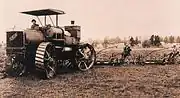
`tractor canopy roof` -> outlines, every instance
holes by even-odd
[[[60,10],[54,9],[42,9],[38,10],[35,10],[22,12],[20,13],[27,14],[35,16],[41,16],[52,15],[56,15],[65,14],[65,12]]]

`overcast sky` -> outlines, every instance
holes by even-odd
[[[18,28],[23,29],[30,27],[31,21],[34,17],[26,15],[20,14],[19,12],[30,10],[46,8],[53,8],[62,10],[66,12],[66,15],[60,16],[59,22],[61,26],[70,24],[70,20],[75,20],[78,25],[82,26],[82,38],[85,39],[91,38],[94,39],[101,39],[106,36],[113,37],[120,36],[121,38],[131,36],[143,36],[141,37],[149,36],[152,34],[157,34],[165,36],[166,35],[180,35],[180,0],[0,0],[0,7],[1,11],[0,16],[0,36],[0,40],[5,40],[5,31],[11,29],[14,25]]]

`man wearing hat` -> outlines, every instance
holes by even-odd
[[[33,23],[31,27],[31,29],[39,29],[39,25],[37,23],[36,25],[36,20],[34,18],[31,22]]]

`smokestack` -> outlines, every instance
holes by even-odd
[[[75,23],[75,21],[73,19],[71,22],[71,25],[74,25]]]

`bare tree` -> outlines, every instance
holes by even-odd
[[[180,37],[179,35],[176,39],[176,43],[180,43]]]
[[[170,42],[169,41],[168,37],[167,36],[162,40],[166,43]]]
[[[174,43],[175,39],[175,37],[173,36],[169,36],[169,43]]]

